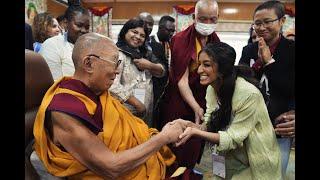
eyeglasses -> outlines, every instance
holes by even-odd
[[[97,58],[101,60],[107,61],[112,63],[115,64],[115,69],[117,69],[121,62],[120,58],[117,62],[114,62],[114,61],[102,58],[99,56],[94,54],[90,54],[86,56],[92,56]]]
[[[275,18],[277,19],[269,20],[259,21],[255,21],[252,26],[254,28],[252,29],[257,29],[261,27],[263,25],[265,27],[270,27],[273,23],[274,22],[281,19],[282,18]]]

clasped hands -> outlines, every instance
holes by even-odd
[[[168,139],[168,143],[174,143],[175,146],[179,146],[183,144],[194,135],[195,135],[196,132],[205,129],[204,124],[202,125],[196,124],[190,121],[185,120],[181,119],[177,119],[175,120],[167,123],[163,128],[161,132],[162,133],[164,133]]]
[[[283,137],[295,137],[295,111],[293,110],[286,112],[280,115],[275,119],[276,125],[275,130],[276,134],[280,135]]]

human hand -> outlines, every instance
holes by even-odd
[[[258,39],[258,56],[262,61],[265,64],[269,62],[272,58],[271,53],[269,47],[266,43],[264,39],[261,37],[256,38]]]
[[[135,97],[133,96],[132,96],[127,100],[127,104],[128,103],[133,106],[135,111],[137,111],[134,114],[139,117],[143,117],[144,116],[146,112],[146,108],[144,104]]]
[[[202,123],[204,119],[204,111],[200,106],[195,112],[195,123],[198,125]]]
[[[196,134],[197,131],[199,131],[199,129],[191,127],[187,127],[181,135],[180,133],[179,140],[179,141],[175,143],[176,148],[177,147],[186,143],[192,136]]]
[[[139,70],[145,70],[150,69],[151,63],[149,60],[142,58],[138,59],[134,59],[133,61]]]
[[[179,141],[179,135],[183,133],[183,126],[181,126],[181,123],[174,122],[170,122],[168,123],[163,127],[161,132],[160,133],[164,135],[166,137],[167,141],[166,145],[167,144],[172,143]]]
[[[177,119],[171,122],[170,123],[170,124],[179,123],[183,129],[184,131],[187,127],[191,127],[200,129],[200,126],[202,125],[198,125],[190,121],[181,119]]]
[[[295,137],[295,111],[293,110],[286,112],[278,116],[275,120],[276,124],[277,124],[275,130],[276,134],[280,135],[283,137]]]

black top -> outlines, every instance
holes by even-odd
[[[30,25],[26,23],[25,24],[25,49],[28,49],[33,51],[33,45],[34,41],[32,33],[32,29]]]
[[[269,113],[269,115],[273,123],[275,118],[281,114],[290,110],[295,109],[295,46],[295,42],[280,36],[280,41],[278,45],[275,49],[273,56],[275,62],[264,67],[261,72],[256,73],[256,77],[259,81],[261,78],[263,73],[265,74],[268,80],[269,92],[269,102],[267,106]],[[252,58],[255,62],[258,58],[258,42],[248,45],[243,48],[242,55],[240,59],[239,64],[243,64],[250,65],[250,61]]]

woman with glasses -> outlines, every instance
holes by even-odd
[[[127,21],[124,25],[119,34],[117,45],[120,51],[118,59],[122,61],[118,69],[119,73],[110,89],[110,92],[126,105],[129,110],[135,115],[141,118],[151,127],[152,125],[153,97],[153,87],[152,76],[160,77],[164,76],[165,73],[163,65],[157,62],[157,58],[155,58],[153,54],[148,51],[144,44],[145,44],[147,30],[144,26],[143,20],[134,18]]]
[[[295,42],[287,39],[280,33],[285,20],[285,11],[284,4],[278,1],[267,1],[258,6],[255,11],[253,18],[254,22],[253,27],[258,37],[258,42],[243,47],[242,56],[239,63],[250,65],[255,72],[256,78],[260,81],[260,85],[268,95],[266,101],[269,115],[278,136],[278,140],[280,147],[282,159],[282,173],[285,174],[289,158],[291,141],[295,134],[295,118],[283,118],[283,114],[294,112],[295,106],[295,92],[294,88],[295,80]]]

